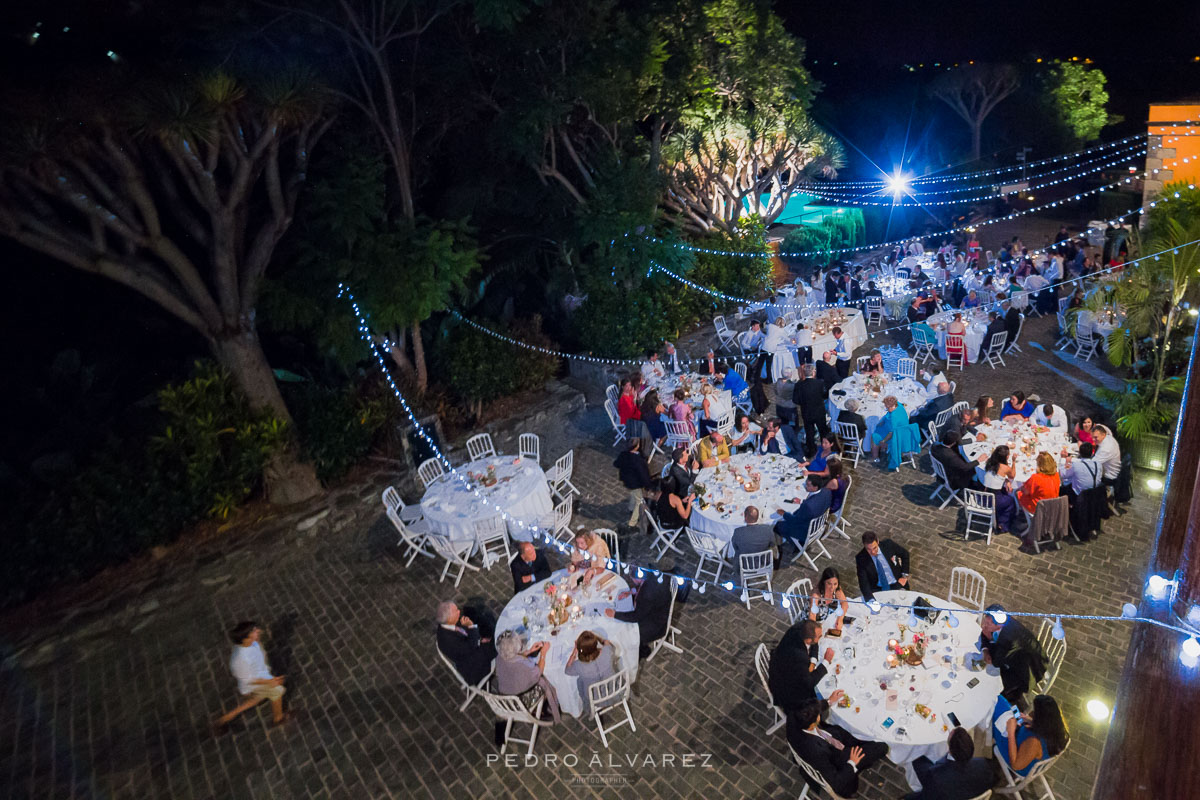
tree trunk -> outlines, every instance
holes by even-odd
[[[413,322],[410,333],[412,341],[413,359],[416,371],[416,380],[418,392],[422,393],[426,390],[428,382],[428,374],[421,333],[420,322]]]
[[[293,420],[281,395],[254,328],[248,325],[232,335],[217,340],[214,346],[214,353],[220,364],[228,370],[252,407],[256,409],[267,409],[291,427]],[[323,491],[312,465],[300,460],[294,441],[294,428],[289,435],[291,443],[268,462],[265,475],[268,499],[276,505],[292,505],[319,495]]]
[[[972,154],[973,160],[978,161],[981,156],[981,132],[983,119],[979,119],[970,123],[972,139]]]

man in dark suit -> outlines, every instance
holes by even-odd
[[[677,447],[672,454],[673,462],[668,475],[675,479],[675,493],[682,498],[686,498],[690,492],[695,478],[695,469],[698,465],[687,448]]]
[[[633,579],[634,589],[619,594],[618,599],[634,592],[634,607],[631,611],[617,612],[611,607],[605,610],[607,616],[621,621],[637,623],[639,630],[639,658],[644,659],[649,656],[653,642],[663,637],[667,632],[668,617],[670,612],[671,594],[674,590],[674,582],[670,579],[664,578],[661,582],[647,574],[646,580]],[[661,567],[663,573],[674,573],[674,565]]]
[[[989,313],[989,323],[984,334],[977,360],[982,361],[984,356],[991,344],[993,334],[1000,333],[1007,333],[1007,326],[1005,320],[994,310]]]
[[[734,562],[736,566],[740,556],[744,554],[751,554],[763,552],[768,550],[777,555],[775,535],[772,526],[768,524],[759,524],[760,513],[758,508],[754,506],[748,506],[744,513],[744,519],[746,524],[735,529],[732,536],[731,543],[734,553]]]
[[[825,663],[821,663],[818,642],[822,628],[812,620],[803,619],[788,629],[771,655],[768,683],[773,703],[790,717],[806,702],[816,698],[816,686],[827,673],[826,663],[831,663],[834,653],[833,648],[827,648],[824,654]]]
[[[932,446],[930,452],[931,457],[941,464],[951,487],[956,492],[964,488],[981,489],[976,476],[976,469],[977,463],[964,458],[959,451],[960,435],[952,430],[947,430],[942,436],[940,442]]]
[[[836,304],[841,297],[840,273],[835,270],[831,270],[826,276],[824,284],[825,296],[825,304],[832,305]]]
[[[883,295],[882,291],[877,288],[874,281],[868,281],[867,289],[864,293],[864,298],[869,298],[876,297],[882,299]]]
[[[705,358],[699,363],[698,373],[702,375],[714,377],[718,374],[717,364],[715,360],[715,354],[713,350],[709,349],[706,354]]]
[[[839,701],[844,692],[836,689],[827,701],[814,699],[803,704],[795,713],[788,716],[787,735],[789,743],[801,759],[818,773],[834,792],[843,797],[853,797],[859,788],[859,773],[869,768],[886,756],[888,749],[886,744],[859,740],[843,728],[822,721],[830,705]],[[805,779],[811,788],[820,789],[806,774]]]
[[[1009,303],[1004,303],[1001,307],[1006,309],[1004,318],[1007,335],[1005,349],[1006,351],[1016,342],[1021,322],[1021,312]]]
[[[837,422],[845,424],[853,425],[857,430],[860,441],[865,440],[866,427],[866,422],[862,415],[856,412],[859,406],[857,401],[852,398],[845,401],[844,408],[838,411]]]
[[[452,602],[444,602],[438,605],[437,618],[439,625],[437,632],[437,647],[451,661],[458,672],[467,683],[476,686],[490,670],[496,655],[496,650],[488,630],[485,637],[482,630]]]
[[[937,387],[938,394],[927,402],[910,417],[910,422],[917,424],[922,432],[926,431],[929,422],[935,421],[938,414],[949,409],[954,405],[955,400],[948,382],[940,382]],[[939,430],[939,434],[943,431]]]
[[[804,379],[797,384],[793,392],[793,399],[804,426],[805,434],[805,449],[807,455],[815,454],[819,441],[818,436],[828,436],[829,430],[826,420],[826,410],[825,403],[829,392],[825,383],[815,376],[815,369],[813,365],[805,365],[803,369]]]
[[[868,531],[862,534],[863,549],[858,552],[855,558],[859,587],[864,599],[868,601],[874,598],[874,591],[911,589],[909,582],[909,552],[889,538],[880,542],[876,533]]]
[[[999,669],[1004,689],[1001,694],[1014,703],[1045,675],[1047,658],[1044,650],[1036,638],[1017,618],[1008,615],[1001,604],[988,606],[981,622],[982,632],[980,642],[985,661]]]
[[[801,502],[799,498],[795,498],[793,502],[800,503],[800,507],[794,512],[787,512],[782,509],[777,509],[782,518],[775,526],[775,532],[782,537],[784,546],[790,543],[796,551],[788,556],[783,555],[783,547],[781,547],[780,569],[784,568],[804,550],[811,522],[830,509],[832,497],[832,492],[826,486],[827,481],[824,477],[810,474],[806,479],[805,488],[811,494]]]
[[[823,355],[822,360],[815,365],[816,377],[824,382],[825,386],[825,392],[826,398],[833,386],[837,384],[842,379],[839,374],[837,368],[837,354],[833,351],[826,351]]]
[[[921,791],[906,795],[904,800],[972,800],[992,788],[996,782],[991,767],[986,759],[974,757],[975,748],[971,734],[961,726],[951,729],[948,740],[949,756],[933,763],[927,756],[919,756],[913,763],[913,767],[922,787]]]
[[[862,291],[860,283],[855,277],[848,273],[842,277],[841,286],[842,291],[845,296],[847,304],[853,304],[862,300]]]
[[[518,557],[513,560],[510,565],[514,583],[514,596],[535,583],[550,578],[551,570],[543,550],[539,551],[531,542],[521,542],[518,546]]]

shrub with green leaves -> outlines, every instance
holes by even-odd
[[[314,464],[319,480],[327,482],[343,476],[370,451],[398,407],[392,395],[373,392],[371,386],[352,386],[333,387],[312,383],[290,385],[285,394],[296,423],[303,457]]]
[[[558,366],[556,358],[507,343],[463,323],[451,327],[438,344],[437,357],[441,375],[457,398],[472,409],[477,417],[481,415],[483,404],[525,390],[539,388],[556,373]],[[493,330],[507,334],[517,340],[553,349],[553,344],[542,334],[540,316],[527,321],[514,322],[508,329],[494,322],[480,322]]]

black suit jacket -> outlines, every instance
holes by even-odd
[[[510,564],[512,574],[514,582],[514,595],[538,582],[549,578],[552,572],[543,550],[537,550],[535,560],[531,563],[527,563],[518,555]],[[532,580],[528,582],[521,581],[524,576],[532,576]]]
[[[815,641],[810,647],[804,644],[800,625],[798,624],[788,630],[772,653],[768,677],[768,683],[774,704],[789,714],[806,701],[816,697],[815,687],[827,673],[826,665],[821,661],[811,672],[809,668],[811,659],[818,657],[819,647]]]
[[[461,676],[473,686],[479,683],[489,671],[496,654],[493,643],[481,643],[479,630],[476,626],[461,632],[450,631],[439,625],[437,632],[437,645],[440,651],[450,659]]]
[[[1013,343],[1016,339],[1020,324],[1021,314],[1016,308],[1010,307],[1004,317],[1005,324],[1008,335],[1006,343],[1006,348]]]
[[[819,724],[819,727],[844,744],[843,749],[839,750],[819,737],[808,732],[797,723],[794,716],[789,716],[787,726],[787,738],[797,755],[816,770],[839,796],[852,797],[857,793],[859,782],[858,771],[848,762],[849,750],[859,742],[848,732],[836,725]],[[805,781],[811,783],[805,774]]]
[[[927,428],[927,423],[935,420],[939,413],[953,407],[955,400],[953,394],[949,393],[944,395],[939,394],[930,400],[910,417],[910,422],[916,423],[922,429]]]
[[[694,483],[695,474],[676,463],[671,466],[669,475],[675,479],[677,486],[675,493],[678,497],[685,498],[689,494],[693,481]]]
[[[825,405],[828,389],[825,383],[819,377],[805,379],[797,383],[793,391],[793,400],[803,419],[822,420],[826,414]]]
[[[821,360],[817,362],[815,367],[816,373],[816,377],[824,383],[825,387],[824,395],[827,397],[829,392],[841,379],[837,372],[836,367]]]
[[[993,787],[995,782],[991,766],[985,758],[975,757],[964,763],[954,761],[948,757],[932,763],[927,757],[922,756],[917,758],[912,764],[922,787],[921,792],[916,796],[917,800],[972,800]]]
[[[716,363],[714,358],[712,361],[706,359],[700,362],[697,370],[698,374],[710,376],[713,376],[717,374],[716,369]]]
[[[842,409],[838,413],[837,422],[850,424],[856,427],[858,431],[859,440],[865,440],[866,426],[865,420],[860,414]]]
[[[976,475],[976,462],[969,461],[961,455],[957,448],[951,448],[939,443],[931,446],[931,457],[935,459],[943,466],[951,487],[956,491],[973,485]]]
[[[999,669],[1004,689],[1002,693],[1011,700],[1029,691],[1030,685],[1044,676],[1046,671],[1044,651],[1032,633],[1016,617],[1008,617],[994,642],[982,634],[980,641],[982,648],[990,654],[992,665]]]
[[[634,608],[630,611],[615,613],[614,618],[621,621],[638,623],[640,642],[644,646],[665,635],[673,585],[670,579],[665,578],[661,583],[654,577],[650,577],[642,583],[635,596]]]
[[[1007,332],[1007,325],[1004,317],[998,317],[997,319],[989,323],[986,329],[981,346],[981,353],[986,351],[991,344],[993,334],[1003,332]]]
[[[879,591],[878,578],[878,569],[874,561],[864,547],[856,555],[856,568],[860,589],[864,599],[869,601],[874,598],[874,591]],[[889,538],[879,542],[881,552],[888,562],[896,579],[909,572],[909,552]],[[893,588],[900,588],[897,584],[893,584]]]

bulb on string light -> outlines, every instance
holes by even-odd
[[[749,603],[749,595],[748,590],[744,589],[743,588],[740,598],[743,603]]]
[[[698,587],[698,591],[700,594],[704,594],[706,589],[706,583],[700,583]]]
[[[1195,667],[1200,659],[1200,642],[1194,637],[1190,637],[1181,644],[1180,653],[1180,661],[1186,666],[1191,667]]]
[[[1159,600],[1163,599],[1166,595],[1168,587],[1173,583],[1162,576],[1157,574],[1150,576],[1147,582],[1147,592],[1152,599]]]
[[[678,586],[683,586],[685,582],[685,579],[681,576],[677,576],[676,575],[675,580]]]
[[[788,597],[784,595],[781,600],[781,605],[785,610],[791,608],[791,602]]]
[[[1065,637],[1065,631],[1061,622],[1061,618],[1057,616],[1052,631],[1054,639],[1062,641]]]
[[[1121,614],[1122,618],[1133,618],[1137,616],[1138,610],[1134,604],[1128,602],[1122,605]]]
[[[639,580],[643,578],[643,570],[639,567],[636,572],[636,576]]]
[[[996,610],[994,611],[988,612],[991,617],[996,624],[1001,625],[1005,624],[1008,618],[1007,613],[1001,610]]]
[[[734,587],[733,581],[726,581],[722,586],[728,591],[732,591]]]
[[[879,614],[882,608],[882,603],[876,599],[872,598],[867,604],[872,614]]]
[[[950,613],[948,616],[947,621],[948,625],[953,629],[958,627],[959,621],[956,614]]]
[[[657,582],[661,584],[663,581],[663,574],[660,572],[657,577]]]

